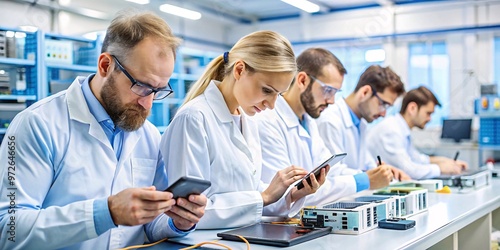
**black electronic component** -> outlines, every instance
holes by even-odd
[[[388,219],[380,220],[378,224],[379,228],[391,229],[398,230],[406,230],[414,227],[416,223],[415,222],[414,220],[407,220],[403,218],[402,219],[398,218],[390,218],[392,219]]]

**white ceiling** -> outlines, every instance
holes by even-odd
[[[79,14],[86,15],[83,10],[89,10],[102,13],[102,19],[112,19],[114,11],[128,7],[136,7],[154,10],[158,10],[158,6],[165,3],[168,3],[198,11],[208,15],[220,17],[233,22],[246,23],[293,17],[298,17],[305,12],[279,0],[150,0],[150,4],[144,6],[122,0],[58,0],[61,2],[67,2],[70,4],[66,6],[60,5],[61,9]],[[321,12],[312,15],[352,9],[365,8],[387,5],[397,5],[427,2],[458,1],[470,1],[468,0],[309,0],[321,6]],[[39,5],[44,2],[52,2],[49,0],[10,0],[19,2],[30,3],[36,2]]]

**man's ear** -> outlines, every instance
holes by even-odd
[[[362,102],[366,101],[372,97],[373,93],[372,88],[368,85],[364,85],[366,86],[362,86],[356,93],[356,95],[360,100]]]
[[[295,83],[300,90],[301,93],[305,91],[311,82],[309,78],[305,72],[303,71],[299,71],[301,72],[298,72],[295,78]]]
[[[97,74],[98,74],[102,77],[108,77],[111,72],[111,61],[113,60],[111,56],[107,53],[101,53],[99,57],[97,67]]]
[[[412,116],[416,115],[418,112],[418,106],[415,102],[411,102],[407,104],[406,112]]]

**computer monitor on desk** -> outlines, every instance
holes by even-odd
[[[470,140],[471,138],[471,127],[472,119],[443,119],[442,131],[441,138],[444,139],[452,139],[457,143],[461,141],[459,140]]]

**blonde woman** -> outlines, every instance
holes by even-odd
[[[163,135],[160,147],[166,164],[170,183],[182,176],[191,176],[210,180],[213,184],[206,193],[208,199],[205,213],[197,225],[197,229],[229,228],[252,224],[260,221],[262,215],[283,216],[293,215],[299,211],[304,201],[303,197],[316,191],[325,180],[326,171],[324,169],[319,178],[312,178],[311,185],[304,180],[305,188],[298,190],[292,184],[308,173],[300,167],[292,166],[279,171],[268,185],[261,183],[261,146],[256,124],[250,117],[268,108],[272,109],[279,94],[287,90],[297,71],[294,53],[288,40],[275,32],[267,31],[260,31],[248,35],[239,40],[230,51],[216,58],[210,63],[202,76],[191,88],[184,103]]]

